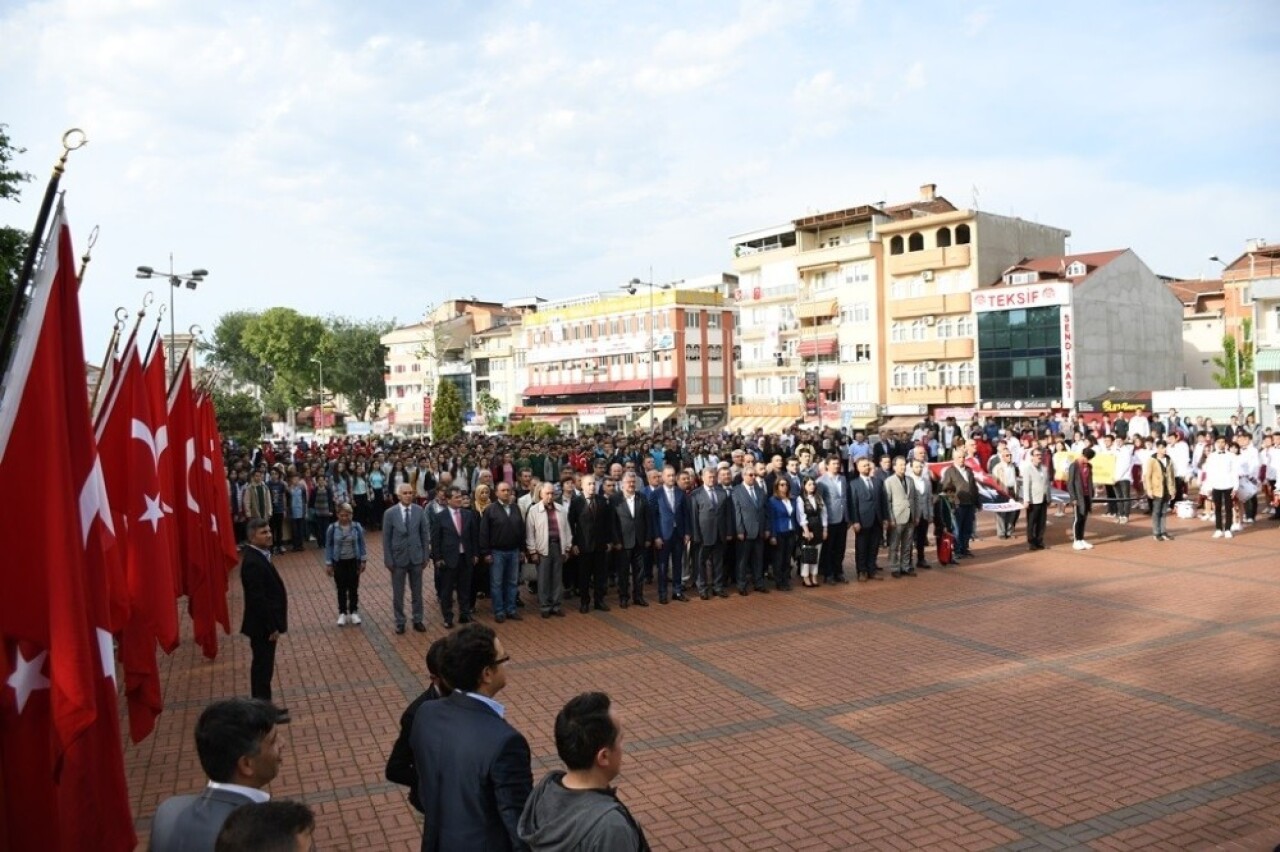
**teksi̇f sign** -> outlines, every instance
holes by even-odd
[[[1016,287],[995,287],[974,291],[972,298],[973,311],[978,312],[987,312],[1003,310],[1014,310],[1053,305],[1067,305],[1070,301],[1070,285],[1060,281],[1049,283]]]

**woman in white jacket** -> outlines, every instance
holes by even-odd
[[[1231,529],[1233,501],[1232,495],[1239,482],[1238,457],[1227,452],[1227,440],[1219,436],[1214,443],[1213,450],[1205,456],[1202,466],[1204,473],[1204,487],[1210,490],[1213,502],[1215,526],[1214,538],[1233,538]]]

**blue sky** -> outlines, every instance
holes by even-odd
[[[37,175],[22,204],[0,205],[0,222],[28,228],[63,129],[82,126],[92,142],[74,157],[64,184],[78,246],[95,224],[102,232],[84,291],[87,341],[104,344],[116,305],[134,310],[146,285],[131,277],[138,264],[208,267],[211,275],[199,292],[179,294],[178,323],[212,327],[223,311],[284,304],[310,312],[416,320],[430,304],[453,295],[558,297],[611,286],[632,277],[683,278],[730,268],[729,236],[820,210],[912,198],[926,181],[958,204],[1026,217],[1072,230],[1072,251],[1132,247],[1156,272],[1191,277],[1215,274],[1207,255],[1235,255],[1250,237],[1280,238],[1280,115],[1274,99],[1280,72],[1280,20],[1269,3],[712,2],[669,4],[490,2],[379,3],[122,0],[0,1],[0,121],[28,152],[18,165]]]

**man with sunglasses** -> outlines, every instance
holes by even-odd
[[[425,852],[441,850],[484,849],[502,850],[527,848],[518,833],[518,821],[532,788],[531,756],[527,739],[505,720],[505,707],[494,699],[506,684],[506,671],[510,658],[493,629],[474,623],[465,626],[450,639],[444,654],[444,677],[455,689],[447,698],[422,704],[412,724],[411,744],[419,777],[418,798],[426,819],[421,849]]]

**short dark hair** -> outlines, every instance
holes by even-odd
[[[426,654],[425,661],[429,674],[442,678],[446,649],[451,636],[437,638],[430,646]]]
[[[478,687],[484,670],[496,661],[494,645],[496,634],[493,629],[485,625],[472,623],[455,633],[446,646],[444,653],[442,674],[454,688],[473,693]]]
[[[1091,460],[1095,457],[1096,453],[1091,447],[1087,446],[1081,450],[1081,456],[1087,460]]]
[[[244,804],[232,811],[223,824],[215,843],[215,852],[293,852],[296,848],[296,836],[302,832],[315,830],[314,814],[308,806],[300,802],[288,800],[274,800],[268,802]]]
[[[237,698],[212,703],[200,714],[195,730],[196,747],[200,763],[208,779],[218,783],[227,783],[233,781],[236,765],[241,757],[257,755],[262,741],[276,724],[281,712],[271,703],[258,699]]]
[[[580,694],[567,702],[558,715],[555,722],[555,740],[558,755],[570,770],[586,770],[594,766],[599,749],[611,747],[617,742],[619,731],[609,713],[611,701],[608,695],[602,692],[588,692]]]
[[[246,538],[250,538],[261,529],[269,526],[269,521],[265,518],[252,518],[247,521],[246,528]]]

